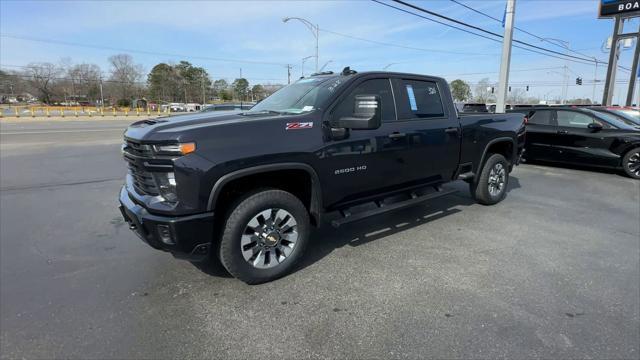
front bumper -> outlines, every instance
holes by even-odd
[[[120,203],[119,207],[125,221],[129,224],[129,228],[135,232],[143,241],[154,248],[172,253],[175,257],[195,261],[206,260],[211,250],[213,234],[213,212],[202,214],[174,217],[152,215],[143,207],[133,201],[130,197],[125,185],[121,190],[119,199]]]

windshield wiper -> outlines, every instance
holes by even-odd
[[[272,110],[263,110],[259,111],[251,111],[240,113],[240,115],[249,116],[253,115],[270,114],[275,114],[279,115],[283,114],[283,112]]]

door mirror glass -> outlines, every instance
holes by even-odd
[[[354,110],[352,115],[339,118],[337,122],[337,127],[357,130],[360,129],[378,129],[381,125],[381,103],[379,95],[355,95]]]
[[[594,131],[599,131],[603,129],[603,126],[600,124],[595,122],[591,122],[593,123],[588,124],[588,128]]]

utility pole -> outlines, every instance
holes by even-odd
[[[104,109],[104,104],[103,89],[102,76],[100,76],[99,83],[100,92],[101,102],[101,108]]]
[[[287,68],[288,84],[292,83],[291,82],[291,69],[293,67],[289,64],[287,64]]]
[[[505,13],[505,28],[503,42],[501,63],[499,77],[498,94],[496,108],[496,113],[504,113],[506,104],[507,92],[511,54],[513,31],[515,8],[515,0],[507,0],[507,5]]]
[[[241,79],[242,77],[242,69],[241,67],[239,71],[240,77]]]
[[[631,70],[630,79],[627,95],[626,106],[632,106],[633,102],[635,83],[639,81],[638,76],[640,57],[640,25],[637,33],[635,49],[633,61]],[[636,99],[636,105],[640,106],[640,99]]]
[[[594,79],[593,87],[592,98],[591,98],[594,104],[595,102],[596,86],[597,82],[597,78],[598,62],[597,58],[594,57],[595,64]]]
[[[617,63],[619,55],[619,38],[618,36],[621,32],[623,28],[623,20],[620,16],[616,16],[615,21],[611,47],[604,90],[602,105],[607,106],[611,105],[615,86],[615,78],[617,67]]]
[[[203,105],[206,104],[206,99],[205,86],[205,82],[204,80],[205,78],[203,74],[201,79],[202,93],[202,103]]]

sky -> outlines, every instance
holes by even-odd
[[[107,73],[109,69],[107,57],[119,53],[129,53],[147,72],[158,63],[185,60],[205,68],[213,79],[224,78],[231,81],[241,74],[252,83],[287,83],[287,64],[292,65],[292,80],[302,75],[302,58],[315,55],[315,38],[303,23],[294,20],[284,23],[283,17],[303,17],[319,27],[319,66],[326,64],[325,70],[338,71],[347,66],[359,71],[388,69],[394,71],[444,76],[449,81],[459,78],[474,84],[484,77],[497,82],[502,43],[487,40],[367,0],[349,1],[24,1],[0,0],[0,67],[13,70],[32,62],[60,62],[62,58],[69,58],[75,63],[96,63]],[[598,4],[597,0],[516,0],[515,26],[543,38],[559,39],[568,43],[571,49],[607,62],[608,54],[601,48],[614,27],[612,19],[597,19]],[[594,88],[590,83],[596,78],[602,80],[607,72],[605,66],[584,65],[517,49],[513,51],[510,80],[513,89],[529,87],[528,95],[551,99],[561,97],[564,65],[569,75],[568,98],[592,97]],[[413,4],[498,33],[504,33],[501,23],[478,14],[449,0],[407,1]],[[499,19],[503,16],[505,1],[457,0],[462,3]],[[564,53],[563,47],[516,30],[513,38]],[[620,64],[630,68],[632,52],[631,48],[622,53]],[[622,102],[626,94],[626,83],[616,89],[614,102]],[[304,65],[304,73],[308,75],[315,69],[315,58],[309,58]],[[579,76],[589,85],[575,86],[575,78]],[[596,100],[601,98],[602,84],[596,87]],[[620,70],[618,78],[628,80],[628,73]],[[637,30],[640,20],[626,25]]]

